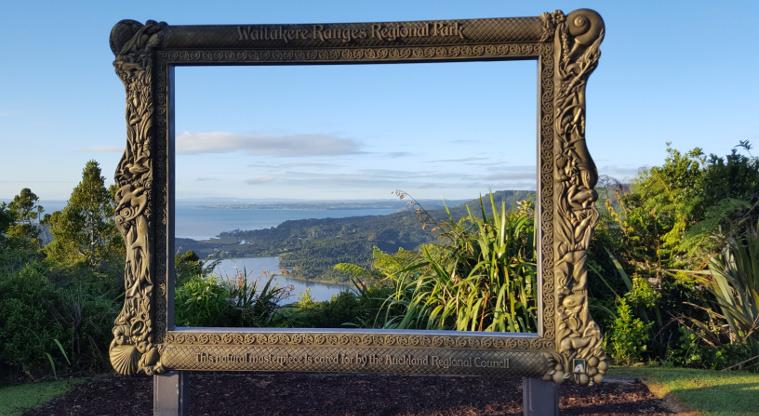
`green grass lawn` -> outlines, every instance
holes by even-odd
[[[25,410],[47,401],[67,391],[74,385],[82,382],[86,379],[81,378],[77,379],[73,379],[50,381],[7,386],[0,387],[0,416],[14,416],[19,415]]]
[[[679,402],[705,416],[720,416],[759,415],[759,373],[753,373],[737,371],[724,372],[711,370],[703,370],[676,368],[648,367],[635,368],[621,367],[611,368],[607,375],[611,377],[633,377],[641,379],[648,384],[654,394],[662,396],[670,395]]]

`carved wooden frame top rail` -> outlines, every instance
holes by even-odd
[[[586,251],[598,215],[595,208],[597,172],[585,143],[585,85],[598,62],[604,31],[603,19],[593,10],[581,9],[566,15],[559,11],[534,17],[408,22],[294,25],[170,26],[164,23],[123,20],[113,27],[110,38],[116,72],[126,87],[127,148],[116,170],[117,196],[116,221],[126,243],[125,303],[115,322],[109,353],[114,370],[123,374],[157,374],[167,370],[258,370],[370,372],[541,376],[559,383],[570,378],[581,384],[598,383],[608,367],[599,328],[588,313]],[[538,334],[355,329],[175,328],[173,322],[173,70],[179,65],[242,65],[384,63],[530,59],[538,61],[538,186],[540,319]]]

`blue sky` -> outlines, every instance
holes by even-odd
[[[286,199],[368,199],[391,198],[394,189],[402,189],[418,199],[468,199],[492,189],[535,189],[536,61],[431,64],[243,67],[179,67],[176,71],[177,198],[229,197]]]
[[[608,26],[601,61],[588,86],[587,142],[601,173],[621,177],[630,176],[638,167],[662,163],[667,140],[680,150],[699,146],[706,151],[724,155],[741,139],[759,140],[759,46],[759,2],[688,2],[508,1],[258,2],[15,2],[3,4],[0,28],[0,51],[4,58],[0,70],[0,198],[11,198],[21,187],[29,186],[43,199],[65,199],[79,178],[86,159],[98,159],[110,181],[124,143],[124,89],[113,71],[107,36],[113,24],[123,18],[164,20],[170,24],[292,23],[408,20],[536,15],[543,11],[589,7],[600,11]],[[520,116],[535,98],[523,93],[535,88],[529,61],[512,67],[505,63],[438,65],[434,69],[357,67],[267,69],[249,68],[239,73],[217,74],[194,70],[178,73],[178,103],[177,126],[187,145],[179,156],[178,189],[184,195],[261,197],[289,185],[287,195],[297,197],[369,197],[385,195],[396,179],[401,188],[412,176],[419,196],[435,188],[451,199],[490,180],[497,189],[520,175],[507,172],[529,166],[534,144],[521,138],[534,133],[534,114]],[[411,85],[392,83],[397,88],[413,87],[423,96],[445,82],[451,89],[451,103],[477,96],[489,105],[456,120],[437,99],[437,112],[420,113],[407,103],[394,103],[388,80],[415,79],[422,80]],[[282,92],[299,103],[301,116],[296,119],[265,98]],[[219,109],[222,95],[225,104],[240,109],[237,119],[216,117],[203,106]],[[298,97],[309,97],[330,85],[342,86],[338,92],[320,94],[325,99],[304,105]],[[443,178],[462,171],[474,176],[456,187]],[[486,147],[488,160],[480,164],[432,161],[478,158]],[[300,143],[298,156],[283,151],[277,139]],[[322,154],[306,154],[309,143],[321,143]],[[384,188],[360,187],[360,181],[387,184]],[[465,88],[460,79],[491,88]],[[430,146],[431,140],[445,136],[445,145]],[[500,163],[500,170],[485,169],[485,162]],[[492,80],[508,73],[508,81],[494,85]],[[314,81],[295,88],[294,79]],[[496,140],[502,140],[502,149],[490,150]],[[233,148],[218,148],[218,142],[233,143]],[[422,172],[437,180],[421,182]],[[383,97],[372,102],[368,90]],[[505,126],[512,135],[496,136]],[[448,182],[449,188],[428,187]],[[469,146],[454,141],[475,140]],[[366,112],[367,105],[382,111]],[[254,144],[260,153],[249,153]]]

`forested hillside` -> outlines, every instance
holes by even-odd
[[[423,222],[435,222],[447,217],[444,208],[421,212],[422,206],[416,205],[407,210],[387,215],[295,220],[286,221],[276,227],[258,230],[238,230],[221,233],[218,239],[199,241],[177,238],[176,243],[176,252],[193,250],[201,257],[239,257],[280,256],[282,266],[299,277],[333,280],[341,278],[331,269],[335,264],[347,262],[369,265],[373,247],[377,247],[386,252],[395,252],[400,248],[412,250],[421,244],[433,240],[434,236],[429,227],[423,227]],[[534,191],[497,191],[494,195],[497,200],[504,200],[509,207],[517,201],[534,197]],[[449,208],[453,216],[458,217],[465,213],[465,204],[472,209],[479,209],[479,199],[475,199]]]

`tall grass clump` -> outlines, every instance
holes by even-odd
[[[377,320],[382,327],[391,328],[505,332],[534,332],[537,327],[536,277],[537,271],[534,231],[534,210],[529,202],[524,201],[515,209],[507,210],[505,202],[497,204],[491,193],[488,204],[481,198],[477,215],[467,206],[459,218],[446,208],[448,219],[435,223],[433,229],[438,235],[438,242],[422,245],[417,252],[402,250],[392,255],[375,250],[372,270],[365,272],[381,279],[381,284],[393,288],[379,308]]]
[[[290,296],[293,287],[280,287],[273,283],[274,274],[265,274],[266,280],[261,286],[257,280],[252,283],[248,280],[248,273],[245,269],[238,271],[235,280],[228,279],[223,282],[229,293],[228,301],[234,311],[235,319],[234,326],[257,327],[271,326],[273,320],[279,309],[280,301]]]
[[[290,295],[291,288],[276,286],[273,282],[274,275],[270,275],[263,285],[259,285],[258,281],[251,283],[248,279],[247,272],[243,270],[233,279],[225,279],[212,275],[197,275],[189,279],[176,290],[175,299],[176,323],[181,326],[256,327],[262,327],[270,325],[279,308],[279,302]]]
[[[690,274],[699,278],[700,282],[713,299],[701,305],[687,303],[691,306],[705,313],[705,318],[690,316],[679,316],[678,320],[686,325],[687,331],[692,337],[694,342],[697,337],[707,348],[701,348],[695,355],[699,358],[703,355],[716,356],[710,360],[716,368],[740,368],[752,370],[759,368],[759,222],[743,232],[729,237],[722,251],[710,259],[708,271],[690,271]]]
[[[706,286],[716,299],[723,319],[728,323],[730,342],[749,343],[755,351],[759,354],[759,221],[755,227],[750,228],[745,235],[729,239],[726,247],[720,255],[712,259],[710,266],[711,278]]]

